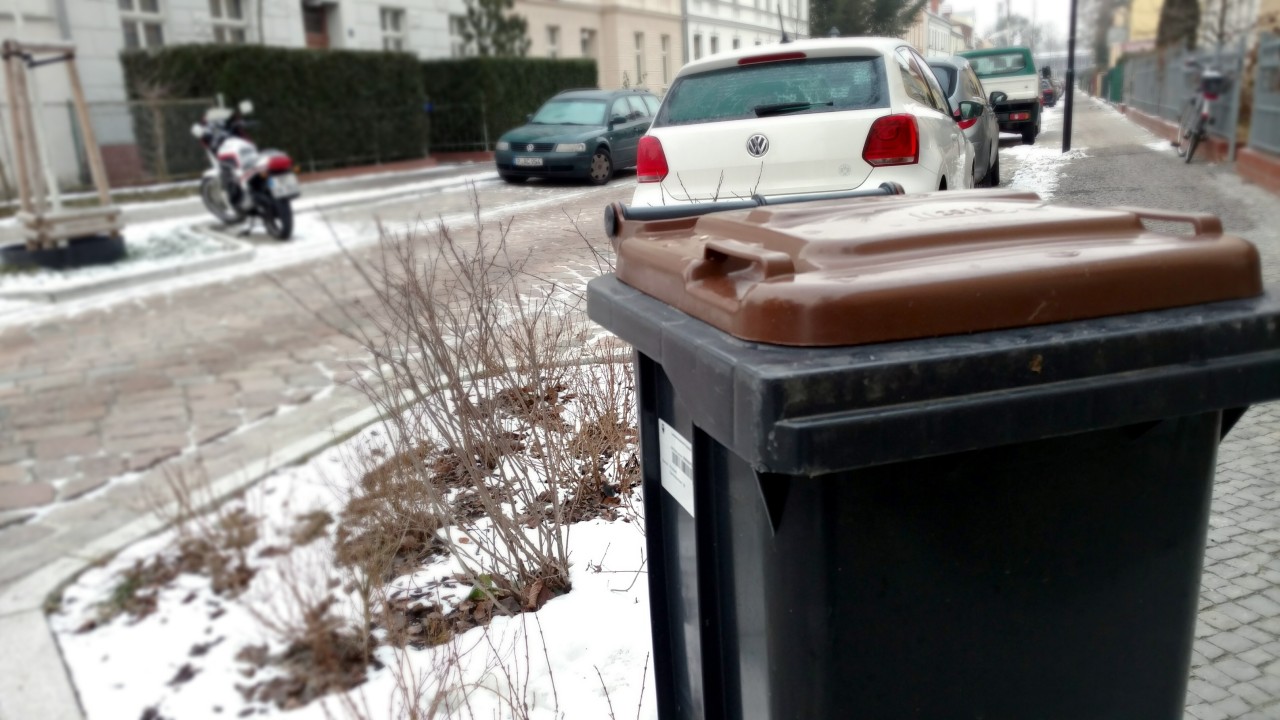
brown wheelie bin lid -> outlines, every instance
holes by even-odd
[[[1130,208],[1096,209],[1045,204],[1036,194],[1005,191],[949,191],[938,193],[777,205],[671,220],[621,222],[615,241],[618,279],[740,339],[791,346],[840,346],[958,334],[1077,320],[1260,296],[1263,292],[1258,252],[1249,242],[1225,234],[1215,216]],[[1143,221],[1164,221],[1189,225],[1191,235],[1170,234],[1147,229]]]

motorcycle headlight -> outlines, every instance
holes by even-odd
[[[563,143],[555,145],[555,152],[583,152],[586,148],[585,143]]]
[[[510,149],[510,143],[506,141],[498,141],[496,145],[496,150],[500,150],[504,151]]]

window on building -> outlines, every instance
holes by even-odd
[[[644,58],[644,33],[638,32],[634,34],[635,44],[636,68],[636,74],[635,85],[643,85],[645,81]]]
[[[740,48],[741,42],[740,38],[734,37],[732,41],[732,48],[736,50]]]
[[[719,40],[718,36],[713,35],[710,39],[710,54],[714,55],[719,52]]]
[[[223,44],[244,44],[247,39],[247,23],[244,5],[244,0],[209,0],[209,4],[215,42]]]
[[[701,59],[702,55],[702,34],[695,34],[693,37],[693,59],[696,60]]]
[[[581,41],[581,55],[585,58],[596,58],[596,43],[597,31],[593,29],[583,28],[580,35]]]
[[[547,28],[547,36],[548,58],[558,58],[560,54],[560,27],[555,25],[549,25]]]
[[[466,20],[464,16],[458,15],[450,15],[448,23],[450,47],[450,53],[451,57],[463,57],[467,55],[467,45],[465,41],[465,34]]]
[[[669,64],[670,40],[670,36],[665,34],[661,36],[661,62],[662,82],[664,86],[669,83]]]
[[[160,0],[118,0],[126,49],[135,49],[159,47],[164,45],[163,18],[160,6]]]
[[[383,49],[389,51],[403,51],[405,44],[405,13],[404,9],[382,7],[380,11]]]

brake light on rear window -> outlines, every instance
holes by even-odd
[[[737,62],[738,65],[746,65],[791,60],[804,59],[808,56],[803,52],[785,52],[762,55],[751,56],[740,58]]]
[[[640,138],[638,145],[637,170],[637,182],[644,183],[662,182],[668,174],[669,170],[667,160],[661,143],[657,137],[646,135]]]
[[[869,131],[863,152],[863,159],[869,164],[876,167],[915,164],[919,158],[919,142],[917,121],[913,115],[908,114],[887,115],[876,120]]]

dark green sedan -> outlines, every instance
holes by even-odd
[[[617,169],[632,167],[636,164],[638,140],[646,132],[659,105],[658,99],[650,92],[641,90],[569,90],[557,94],[531,116],[527,124],[503,134],[496,146],[495,159],[499,175],[508,182],[519,183],[529,178],[584,178],[595,184],[606,184]]]

